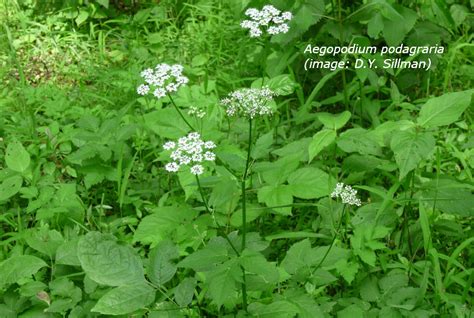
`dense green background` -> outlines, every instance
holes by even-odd
[[[66,1],[0,0],[0,270],[0,317],[98,317],[110,314],[137,317],[448,317],[473,317],[474,286],[473,104],[474,52],[474,1],[425,0],[411,1],[273,0],[268,3],[294,14],[288,34],[252,39],[240,25],[247,7],[260,8],[268,2],[241,0],[148,1],[116,0]],[[184,114],[191,105],[207,111],[205,118],[186,117],[206,139],[216,141],[217,162],[200,180],[201,188],[189,173],[168,174],[163,168],[169,160],[161,144],[185,135],[189,130],[167,98],[158,100],[137,95],[136,88],[141,82],[140,71],[159,63],[182,64],[191,82],[172,97]],[[391,69],[304,70],[306,44],[317,45],[443,45],[445,53],[401,58],[433,61],[431,70]],[[248,122],[243,118],[227,118],[219,100],[237,88],[260,87],[263,83],[277,92],[274,116],[255,120],[249,145]],[[357,188],[363,207],[351,207],[329,197],[337,181]],[[246,249],[241,250],[243,196],[240,178],[247,162],[251,169],[244,185],[247,227]],[[376,55],[346,55],[322,60],[381,59]],[[248,309],[243,302],[242,284],[246,287]],[[250,161],[245,160],[251,143]]]

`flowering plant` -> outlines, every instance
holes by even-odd
[[[195,175],[200,175],[204,173],[204,168],[202,163],[206,161],[215,161],[216,155],[211,150],[216,147],[215,143],[211,141],[203,141],[199,133],[195,132],[191,132],[187,136],[179,138],[177,143],[173,141],[166,142],[162,147],[166,150],[171,151],[170,158],[175,161],[165,164],[165,169],[170,172],[177,172],[181,166],[191,165],[190,172]]]
[[[276,94],[267,87],[264,87],[259,89],[255,88],[246,88],[235,91],[231,93],[225,98],[221,100],[221,104],[227,108],[226,112],[228,116],[242,115],[251,119],[252,119],[258,115],[262,116],[265,115],[271,115],[273,111],[269,104],[273,99]]]
[[[145,80],[146,84],[142,84],[138,86],[137,91],[138,95],[146,95],[152,91],[152,93],[157,99],[164,97],[169,93],[177,91],[179,87],[188,83],[189,79],[182,74],[183,66],[178,64],[170,65],[163,63],[157,65],[154,69],[150,68],[143,70],[140,75]]]
[[[261,28],[266,29],[266,32],[271,35],[274,35],[282,33],[286,33],[289,31],[289,27],[286,22],[292,20],[292,13],[287,11],[288,12],[282,12],[273,6],[271,5],[266,5],[260,10],[253,8],[247,9],[245,13],[251,20],[245,20],[241,22],[241,27],[250,30],[250,37],[260,37],[264,32]]]
[[[357,190],[353,189],[352,187],[348,185],[344,185],[344,183],[337,183],[337,184],[331,195],[332,198],[341,198],[342,202],[342,203],[352,205],[361,206],[361,201],[357,196]]]

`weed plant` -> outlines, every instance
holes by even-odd
[[[472,317],[474,289],[473,98],[473,1],[428,1],[261,0],[63,1],[0,0],[0,260],[0,317],[297,317]],[[303,53],[308,46],[439,46],[444,53],[382,56],[369,53],[315,56]],[[383,68],[384,58],[431,62],[430,70]],[[324,62],[348,62],[348,68],[304,70],[308,57]],[[355,59],[372,60],[379,68],[355,68]]]

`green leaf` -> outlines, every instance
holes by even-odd
[[[279,273],[274,263],[267,261],[265,257],[261,253],[253,251],[246,249],[241,254],[240,263],[246,272],[254,274],[263,280],[266,284],[274,284],[278,283]]]
[[[193,253],[188,256],[177,265],[180,267],[191,268],[196,271],[205,271],[212,270],[218,264],[222,263],[228,259],[228,252],[226,242],[221,238],[214,238],[208,243],[206,247]]]
[[[307,162],[311,162],[319,153],[321,151],[328,146],[335,140],[337,135],[335,131],[327,129],[323,129],[314,135],[312,140],[308,147],[309,157],[309,161]]]
[[[176,288],[174,294],[174,298],[176,302],[179,306],[184,307],[190,304],[192,301],[194,295],[194,291],[196,286],[196,280],[197,279],[188,277],[184,279],[180,282],[180,283]]]
[[[472,104],[472,96],[474,92],[474,89],[464,91],[445,94],[441,96],[429,99],[422,107],[418,118],[417,119],[418,124],[426,128],[436,127],[450,124],[456,121],[466,109],[470,105]]]
[[[78,241],[77,239],[72,241],[67,241],[65,242],[57,248],[56,253],[56,264],[68,265],[75,266],[79,266],[81,265],[78,257],[77,256],[77,249]]]
[[[109,0],[96,0],[99,4],[107,9],[109,8]]]
[[[140,309],[144,308],[154,301],[155,297],[155,289],[144,283],[143,283],[141,284],[125,285],[112,289],[100,298],[95,306],[91,310],[91,311],[100,313],[106,315],[123,315],[128,314]]]
[[[278,95],[283,96],[289,95],[293,93],[296,87],[298,86],[296,82],[287,74],[283,74],[272,78],[267,82],[264,84],[267,86],[274,92]]]
[[[176,116],[176,110],[172,108],[165,108],[159,110],[148,113],[144,115],[145,122],[146,126],[158,135],[165,138],[175,139],[179,138],[183,136],[187,133],[189,129],[184,121],[178,116]],[[183,116],[187,116],[186,114]]]
[[[297,170],[290,175],[288,179],[289,187],[292,195],[299,198],[306,199],[314,199],[326,196],[331,192],[335,185],[335,179],[330,183],[328,174],[317,168],[310,167],[306,167]]]
[[[5,155],[5,159],[7,167],[12,170],[22,173],[26,171],[30,164],[30,155],[26,150],[21,143],[16,141],[11,143],[7,146]]]
[[[22,279],[27,278],[36,273],[43,267],[46,267],[47,265],[43,260],[37,257],[29,255],[17,255],[9,258],[0,263],[0,290],[3,286],[12,284],[17,282]]]
[[[275,301],[269,304],[264,304],[256,302],[249,305],[248,310],[250,314],[254,317],[265,318],[291,318],[300,313],[300,311],[296,305],[290,302],[281,300],[282,301]]]
[[[348,153],[357,152],[363,155],[369,155],[380,156],[382,155],[382,151],[375,137],[368,131],[362,128],[354,128],[346,131],[341,134],[337,142],[337,146],[345,152]]]
[[[8,199],[18,193],[21,188],[23,180],[21,176],[11,176],[11,177],[4,179],[2,183],[0,185],[0,202]]]
[[[37,251],[46,255],[50,258],[54,258],[57,249],[64,241],[61,233],[55,230],[49,230],[48,227],[42,227],[40,228],[33,228],[28,230],[28,236],[26,237],[26,241],[29,246]]]
[[[428,158],[434,149],[435,145],[435,140],[431,133],[417,133],[413,131],[399,131],[394,133],[391,142],[391,148],[395,155],[395,159],[400,171],[399,180],[402,180],[411,170],[415,169],[422,160]]]
[[[237,282],[240,278],[242,274],[241,269],[234,258],[220,265],[214,270],[205,275],[209,282],[209,288],[208,292],[210,297],[215,305],[219,308],[223,305],[231,305],[234,301],[237,296]]]
[[[177,270],[177,265],[172,261],[179,257],[179,252],[177,247],[170,240],[166,240],[161,242],[150,252],[150,260],[147,269],[147,274],[149,279],[156,285],[160,286],[172,279],[175,274]]]
[[[258,201],[261,203],[265,203],[268,207],[278,207],[278,208],[272,208],[276,213],[284,215],[291,215],[291,206],[285,207],[279,207],[277,206],[282,206],[291,205],[293,202],[292,190],[290,186],[286,185],[278,185],[274,186],[265,186],[258,190]]]
[[[416,22],[418,15],[413,11],[405,7],[397,5],[394,5],[394,7],[398,13],[391,18],[384,18],[384,23],[383,34],[386,41],[389,46],[396,46],[400,44],[408,33],[412,30]]]
[[[79,26],[87,20],[89,16],[89,12],[88,12],[84,10],[80,10],[79,14],[78,15],[75,20],[75,21],[78,27]]]
[[[351,117],[351,113],[349,111],[345,111],[343,112],[338,114],[324,113],[318,113],[317,118],[318,116],[318,120],[322,122],[325,127],[326,128],[332,130],[337,130],[341,128],[348,122]]]
[[[431,207],[436,206],[437,209],[444,213],[461,216],[462,217],[470,217],[474,216],[474,200],[473,187],[467,184],[458,182],[455,180],[444,177],[437,180],[433,180],[423,184],[421,194],[424,203]],[[420,218],[422,212],[420,210]]]
[[[119,245],[116,241],[115,237],[97,232],[90,232],[81,238],[78,244],[78,257],[82,267],[91,280],[103,285],[114,286],[118,286],[134,284],[144,281],[144,274],[142,262],[140,258],[131,247]]]
[[[140,242],[144,244],[156,244],[175,233],[179,225],[184,223],[191,222],[197,214],[197,212],[185,206],[178,206],[176,207],[160,207],[153,209],[153,213],[143,218],[134,234],[133,242]]]

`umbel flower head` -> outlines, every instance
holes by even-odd
[[[154,69],[150,68],[143,70],[140,75],[144,79],[145,83],[138,86],[137,91],[138,95],[145,95],[152,93],[157,98],[165,97],[167,93],[175,92],[179,87],[188,83],[189,79],[185,76],[182,76],[183,66],[178,64],[170,65],[163,63],[157,65]]]
[[[337,183],[337,184],[331,195],[332,198],[341,198],[342,202],[342,203],[352,205],[361,206],[361,201],[357,196],[357,190],[353,189],[352,187],[348,185],[344,185],[344,183]]]
[[[261,88],[246,88],[234,91],[225,98],[221,100],[221,104],[226,108],[226,112],[228,116],[242,115],[252,119],[257,116],[270,115],[274,112],[273,111],[269,104],[273,99],[276,94],[267,87]]]
[[[246,10],[245,15],[251,18],[249,20],[245,20],[240,23],[242,28],[250,30],[250,37],[259,37],[265,32],[261,30],[266,30],[266,32],[271,35],[275,35],[281,33],[287,33],[289,29],[287,22],[292,19],[292,13],[287,11],[288,12],[282,12],[273,6],[271,5],[266,5],[260,10],[254,8],[250,8]]]
[[[165,169],[170,172],[178,172],[181,166],[190,166],[190,172],[195,175],[200,175],[204,173],[204,167],[202,164],[207,161],[215,161],[216,155],[211,150],[216,147],[215,143],[211,141],[203,141],[199,133],[195,132],[191,132],[187,136],[179,138],[177,142],[171,141],[166,142],[163,146],[164,150],[172,151],[170,157],[173,161],[165,165]]]

